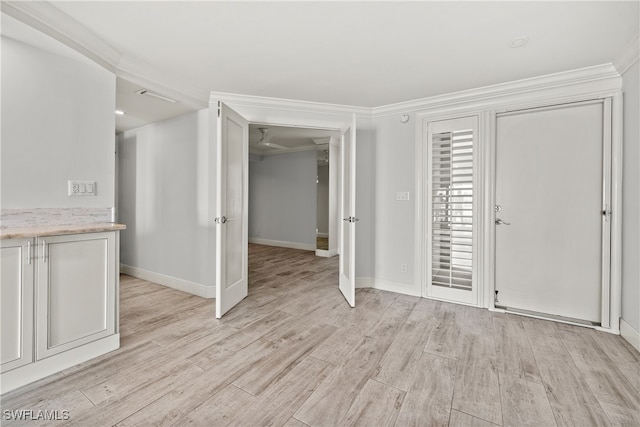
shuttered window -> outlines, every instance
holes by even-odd
[[[473,232],[473,165],[474,133],[472,129],[438,133],[432,135],[431,170],[432,189],[431,218],[432,223],[431,248],[432,261],[431,266],[432,285],[467,290],[472,290]]]

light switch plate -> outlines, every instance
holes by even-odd
[[[410,200],[409,197],[409,192],[407,191],[403,192],[397,192],[396,195],[396,200],[399,201],[406,201]]]
[[[68,180],[68,196],[94,196],[96,193],[96,181],[86,181]]]

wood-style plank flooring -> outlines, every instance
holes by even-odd
[[[588,329],[369,289],[356,290],[357,308],[350,309],[337,288],[337,258],[318,258],[312,252],[250,245],[250,295],[220,321],[214,318],[214,302],[128,276],[121,278],[121,325],[122,349],[2,396],[2,410],[23,409],[69,410],[70,419],[64,425],[95,426],[173,425],[180,426],[251,426],[274,425],[299,426],[427,426],[436,425],[467,426],[640,425],[640,355],[620,337]],[[2,421],[2,425],[39,425],[35,422],[21,423]]]

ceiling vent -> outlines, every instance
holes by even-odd
[[[163,95],[150,91],[146,89],[141,89],[135,92],[135,93],[142,96],[146,96],[151,97],[167,102],[172,103],[176,103],[177,101],[173,99]]]

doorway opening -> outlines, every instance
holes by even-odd
[[[214,137],[216,171],[215,175],[216,185],[215,207],[216,217],[216,317],[220,318],[248,295],[247,264],[249,218],[249,120],[222,102],[217,100],[217,107],[213,112],[212,129]],[[340,195],[342,202],[340,208],[342,220],[340,229],[339,288],[350,306],[355,307],[355,251],[353,247],[355,240],[355,204],[356,116],[352,113],[351,118],[340,131],[341,162],[340,173],[341,178]],[[267,132],[258,128],[261,146],[276,145],[270,141],[265,141]],[[316,168],[317,158],[314,153],[312,171],[317,181]],[[291,199],[291,194],[285,194],[284,204]],[[285,214],[290,215],[292,210],[290,207]],[[287,167],[281,167],[277,170],[287,170]],[[300,217],[292,216],[292,222]]]
[[[249,123],[248,204],[248,224],[249,262],[248,283],[249,293],[261,293],[270,286],[278,288],[289,282],[287,286],[295,294],[297,287],[290,284],[306,277],[317,277],[319,272],[324,270],[328,273],[338,269],[337,260],[313,259],[318,257],[331,258],[338,254],[339,188],[339,168],[340,130],[317,128],[295,127],[261,123]]]
[[[337,229],[339,205],[338,182],[339,130],[283,126],[260,123],[249,124],[249,168],[248,237],[249,243],[313,251],[319,256],[331,257],[337,255],[338,237]]]

